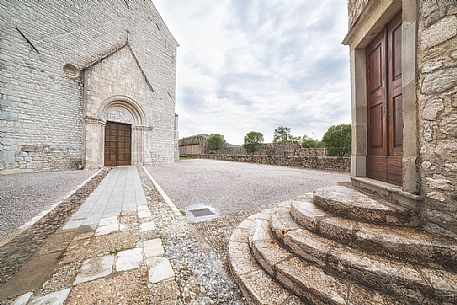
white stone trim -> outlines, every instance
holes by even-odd
[[[180,211],[160,186],[155,180],[145,166],[143,166],[143,168],[151,181],[157,189],[164,200],[170,208],[171,208],[175,215],[180,216],[182,216]]]

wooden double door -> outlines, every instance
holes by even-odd
[[[401,16],[401,11],[385,26],[383,30],[367,47],[367,128],[368,141],[367,158],[367,177],[399,185],[402,184],[403,129],[402,71],[401,66],[401,43],[402,39]]]
[[[131,165],[131,144],[132,140],[131,134],[132,132],[131,125],[111,122],[107,122],[105,129],[104,154],[104,160],[105,166],[114,166]]]

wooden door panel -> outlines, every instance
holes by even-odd
[[[387,24],[381,32],[367,47],[367,115],[368,141],[367,154],[367,176],[379,180],[401,185],[402,177],[403,116],[401,50],[402,33],[401,26],[401,11]]]
[[[382,127],[383,123],[382,124],[383,116],[383,108],[382,104],[380,104],[370,109],[369,117],[370,117],[369,121],[369,125],[370,135],[369,133],[370,141],[370,147],[373,152],[377,148],[383,149],[383,142],[384,135]]]
[[[385,41],[385,31],[382,31],[367,48],[367,114],[368,141],[367,172],[367,177],[385,181],[387,178],[387,161],[386,154],[387,148],[386,127],[387,123],[385,115],[386,103],[386,84]]]
[[[402,156],[390,156],[386,157],[388,158],[387,162],[388,164],[387,179],[386,181],[397,185],[401,185],[402,183]]]
[[[403,142],[403,106],[402,95],[399,95],[393,99],[393,119],[392,121],[394,133],[393,131],[393,148],[398,148],[392,152],[394,153],[392,154],[397,154],[402,155],[399,150],[401,148],[402,150]]]
[[[106,166],[114,166],[131,165],[131,125],[108,122],[105,128],[105,162],[104,162]]]
[[[388,174],[387,181],[401,186],[402,180],[402,167],[403,145],[403,109],[402,86],[401,51],[401,39],[402,35],[401,18],[401,13],[395,16],[387,26],[388,53],[387,51],[388,69],[388,111]]]
[[[377,180],[383,181],[387,181],[387,156],[382,156],[368,155],[367,158],[367,177],[370,177]]]
[[[383,63],[382,61],[383,53],[382,51],[383,43],[375,42],[377,43],[373,50],[369,54],[368,56],[370,76],[369,79],[369,86],[368,88],[370,93],[379,88],[383,86],[383,73],[382,69]]]

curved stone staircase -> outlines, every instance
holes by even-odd
[[[229,261],[232,272],[249,304],[350,304],[354,305],[427,304],[457,304],[457,243],[454,239],[425,232],[415,228],[419,223],[417,215],[409,210],[391,207],[380,199],[376,200],[352,189],[337,186],[316,190],[313,195],[282,203],[277,207],[249,217],[234,230],[229,242]]]

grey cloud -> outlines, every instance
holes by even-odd
[[[195,132],[218,132],[226,134],[230,143],[240,143],[245,133],[251,130],[261,130],[269,141],[273,129],[280,125],[288,125],[297,136],[305,133],[321,136],[330,125],[342,122],[349,122],[350,103],[349,70],[349,58],[347,49],[340,44],[346,28],[346,4],[342,1],[326,0],[322,1],[232,0],[216,2],[208,0],[198,0],[187,6],[176,0],[156,0],[160,12],[176,37],[185,37],[178,51],[178,83],[177,108],[180,115],[180,132],[183,136]],[[186,18],[172,18],[177,14]]]

